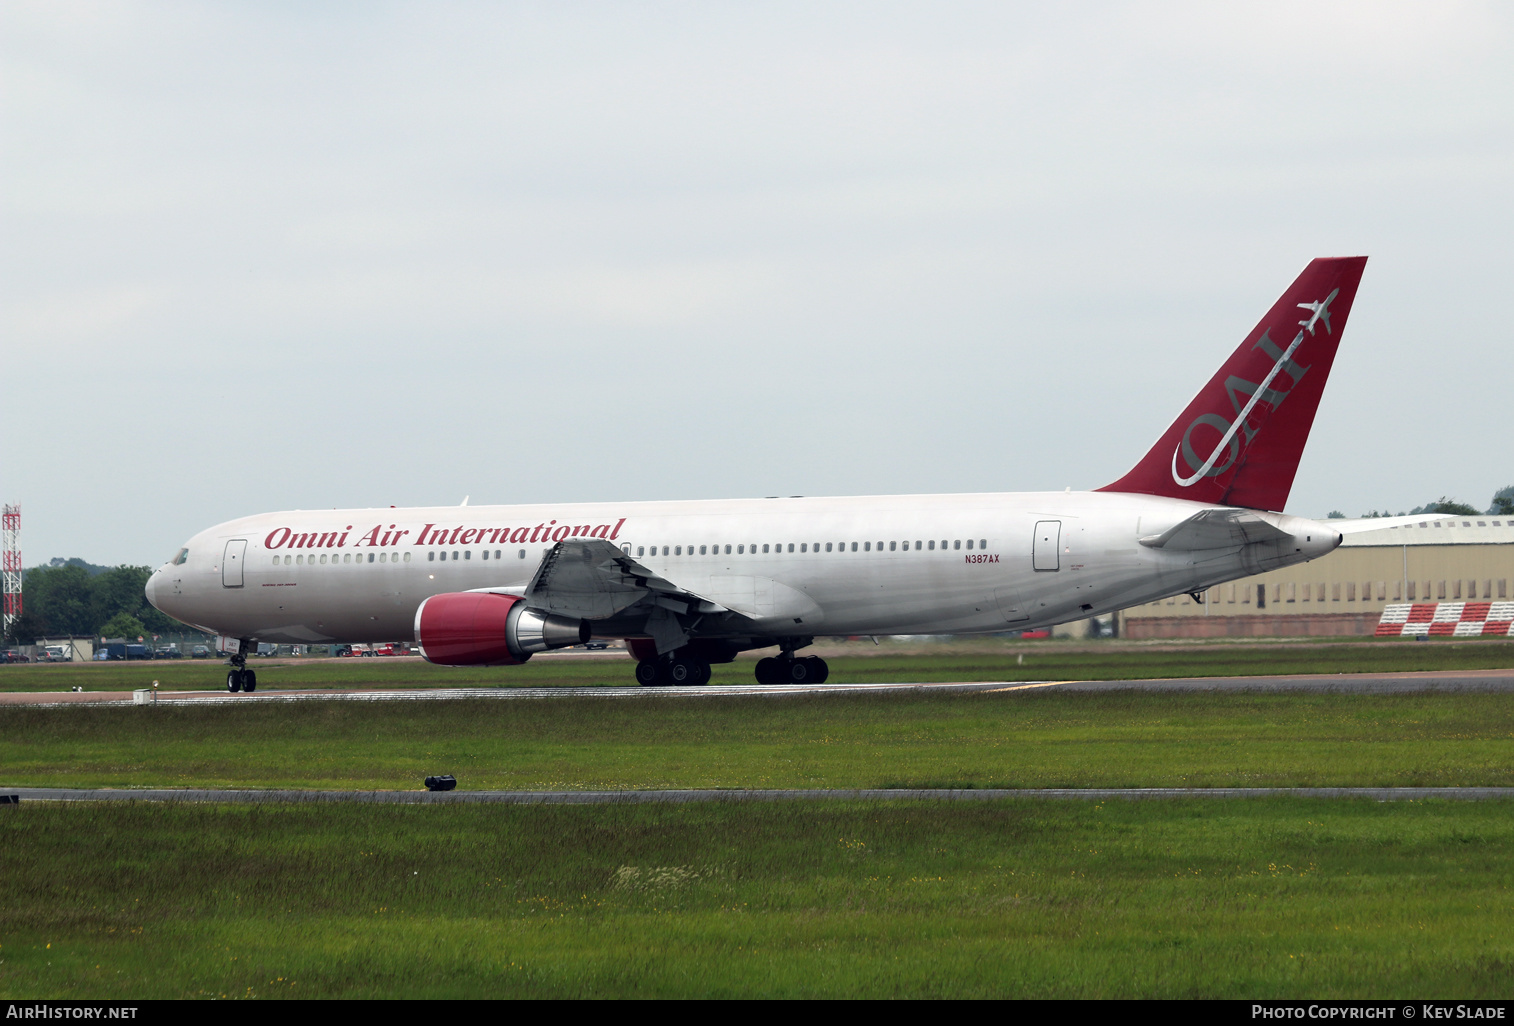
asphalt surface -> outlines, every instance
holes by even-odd
[[[724,802],[765,802],[795,800],[886,800],[977,801],[1015,798],[1068,800],[1239,799],[1282,796],[1335,799],[1364,799],[1381,801],[1514,799],[1514,787],[1431,787],[1155,788],[908,789],[783,789],[575,791],[372,791],[209,789],[79,789],[0,787],[0,795],[18,796],[21,801],[109,801],[259,803],[498,804],[576,804],[589,805]]]
[[[187,705],[228,705],[271,702],[336,701],[386,702],[473,699],[512,700],[579,698],[609,699],[661,697],[671,699],[722,697],[775,697],[797,695],[840,695],[876,692],[941,691],[1009,693],[1048,689],[1080,692],[1122,690],[1161,692],[1207,691],[1389,694],[1408,692],[1514,692],[1514,669],[1360,674],[1259,676],[1097,681],[976,682],[789,685],[780,686],[728,685],[697,687],[521,687],[369,690],[264,688],[253,694],[234,694],[221,690],[160,692],[154,699],[160,704]],[[0,706],[65,706],[105,704],[127,708],[133,704],[133,692],[73,692],[0,693]]]

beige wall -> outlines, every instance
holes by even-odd
[[[1185,595],[1124,610],[1123,618],[1218,616],[1260,616],[1380,613],[1387,603],[1409,601],[1496,600],[1514,598],[1514,544],[1416,544],[1388,546],[1345,546],[1313,562],[1211,588],[1200,605]],[[1257,604],[1257,587],[1265,588],[1265,606]]]

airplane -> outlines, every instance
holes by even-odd
[[[1311,261],[1144,457],[1124,477],[1093,491],[739,499],[294,511],[260,514],[219,524],[195,535],[146,584],[147,599],[168,615],[222,637],[230,657],[227,690],[252,693],[258,683],[245,658],[259,643],[414,642],[431,663],[454,666],[515,666],[542,652],[602,639],[625,639],[642,686],[699,685],[743,651],[777,647],[754,666],[759,684],[824,683],[829,673],[823,658],[797,654],[822,635],[982,634],[1041,628],[1186,593],[1198,598],[1210,586],[1325,556],[1352,530],[1382,529],[1400,520],[1317,521],[1283,511],[1367,258],[1347,257]]]

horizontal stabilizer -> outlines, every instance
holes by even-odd
[[[1189,551],[1231,548],[1264,542],[1283,540],[1292,536],[1254,512],[1238,509],[1205,509],[1161,534],[1140,538],[1140,545],[1172,551]]]
[[[1407,516],[1352,519],[1332,519],[1321,522],[1331,529],[1344,535],[1355,534],[1378,530],[1402,527],[1417,523],[1426,523],[1456,518],[1457,514],[1420,514]]]

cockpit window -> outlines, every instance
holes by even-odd
[[[171,561],[171,565],[181,565],[186,562],[189,550],[186,548],[182,548]]]

